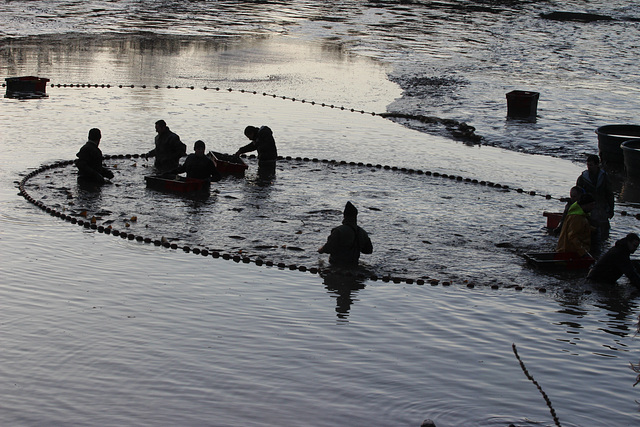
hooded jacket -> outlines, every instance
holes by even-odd
[[[583,171],[577,180],[576,185],[582,188],[585,192],[593,195],[596,200],[596,205],[590,214],[592,221],[599,222],[608,222],[608,219],[614,215],[614,194],[607,175],[605,171],[600,168],[594,182],[588,170]]]
[[[330,253],[329,261],[331,265],[352,266],[358,265],[360,253],[371,254],[373,250],[372,244],[367,232],[357,225],[355,218],[344,218],[342,225],[333,229],[325,244],[322,249],[322,253]]]
[[[590,249],[591,241],[591,234],[592,228],[589,222],[588,215],[582,208],[578,202],[575,202],[569,209],[559,237],[556,252],[571,252],[576,253],[580,256],[584,256]]]
[[[596,263],[589,272],[587,278],[598,282],[609,283],[614,283],[624,274],[634,286],[640,286],[640,276],[636,270],[630,258],[631,253],[627,243],[627,237],[617,241],[614,246],[605,253]]]

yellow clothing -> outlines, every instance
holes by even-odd
[[[581,256],[585,255],[590,250],[591,242],[591,235],[592,229],[587,215],[576,201],[570,208],[562,228],[559,238],[556,251],[559,252],[573,252]]]

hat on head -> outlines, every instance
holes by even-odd
[[[343,213],[345,217],[356,217],[358,213],[358,211],[356,207],[349,201],[348,201],[345,206],[344,211]]]

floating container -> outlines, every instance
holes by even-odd
[[[626,176],[630,179],[636,180],[640,179],[640,139],[631,139],[633,140],[628,140],[622,143],[621,146],[623,153]]]
[[[5,97],[10,98],[38,98],[47,97],[46,90],[46,85],[50,80],[47,78],[42,78],[34,76],[24,76],[22,77],[15,77],[5,78],[7,90],[6,91]]]
[[[617,125],[607,125],[599,127],[595,131],[598,137],[598,145],[600,157],[603,164],[614,167],[622,167],[624,164],[624,156],[621,144],[626,141],[634,139],[640,139],[640,125],[619,124]]]
[[[506,94],[507,102],[507,116],[511,118],[527,118],[531,119],[536,117],[537,113],[537,107],[539,96],[539,92],[515,90]]]
[[[547,228],[552,229],[554,229],[558,227],[562,219],[563,213],[548,212],[544,211],[546,212],[543,212],[543,216],[547,218]]]
[[[215,164],[218,171],[221,175],[236,175],[243,176],[248,168],[248,166],[239,156],[235,156],[221,153],[213,151],[208,152],[208,156]]]

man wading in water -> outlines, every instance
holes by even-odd
[[[329,260],[330,264],[335,266],[352,267],[357,266],[359,259],[361,253],[367,254],[371,254],[373,249],[371,241],[366,231],[357,225],[357,217],[358,211],[351,202],[347,202],[343,212],[344,218],[341,226],[334,228],[329,236],[325,245],[318,249],[318,253],[326,253],[330,254]]]

